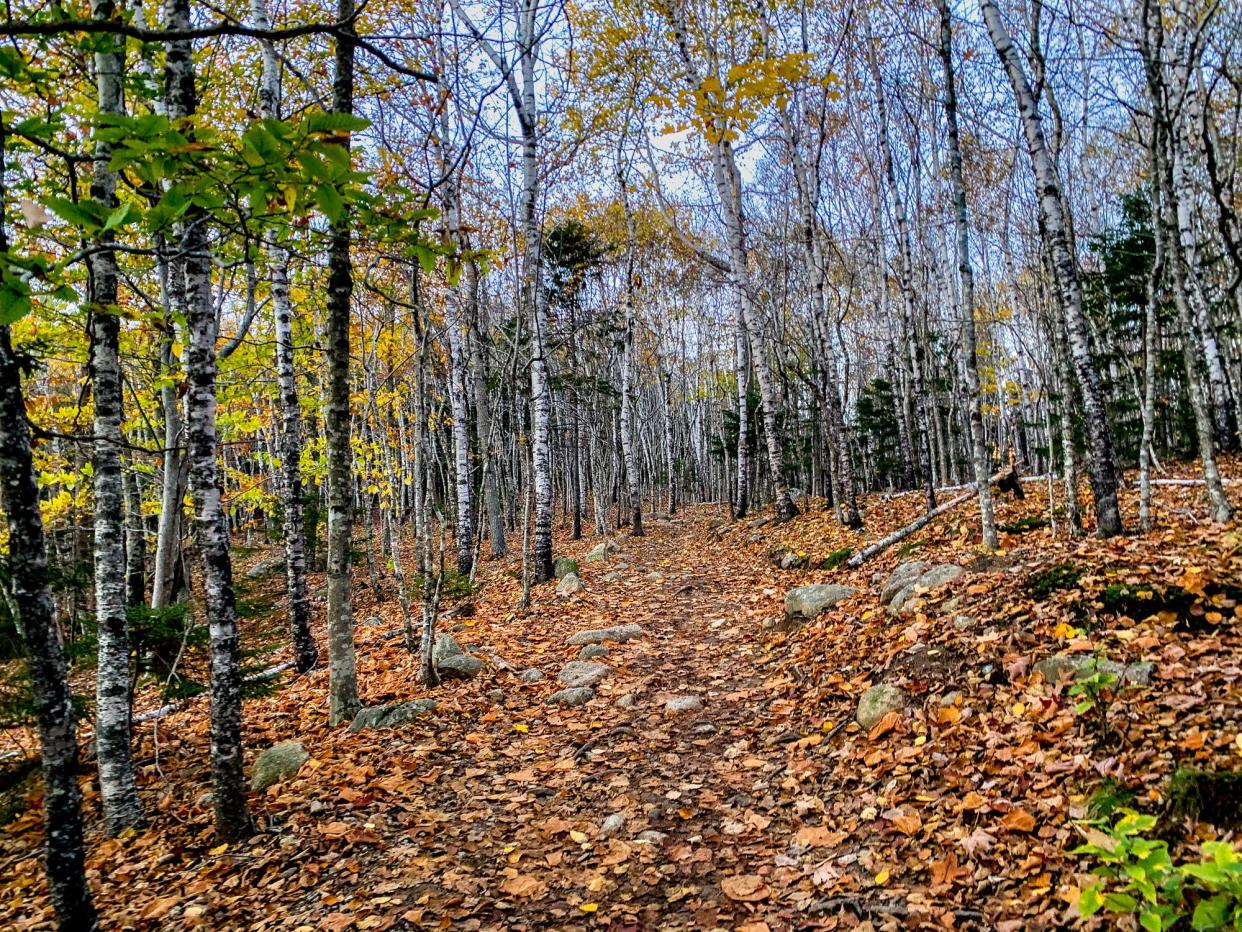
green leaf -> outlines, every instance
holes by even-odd
[[[50,197],[45,200],[46,206],[68,223],[88,234],[94,234],[100,231],[107,219],[106,207],[100,202],[88,199],[75,202],[65,198]]]
[[[369,120],[349,114],[333,112],[321,112],[309,115],[303,122],[303,129],[307,134],[322,133],[349,133],[363,131],[371,125]]]
[[[333,186],[322,183],[315,188],[315,199],[320,208],[330,221],[337,222],[344,216],[345,206],[341,196]]]
[[[1100,909],[1103,904],[1100,892],[1100,886],[1097,884],[1085,888],[1081,891],[1078,902],[1078,909],[1081,916],[1088,917],[1094,914]]]
[[[1231,896],[1222,893],[1207,899],[1200,900],[1193,913],[1191,920],[1192,928],[1201,932],[1226,928],[1231,906]]]

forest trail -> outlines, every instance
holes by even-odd
[[[520,558],[484,562],[472,617],[456,617],[446,604],[439,627],[487,665],[479,675],[427,690],[417,681],[418,658],[403,649],[394,599],[377,606],[359,573],[356,592],[359,680],[368,706],[432,698],[436,707],[397,727],[352,732],[326,724],[327,673],[320,668],[246,704],[247,767],[272,744],[297,739],[309,757],[293,774],[250,798],[259,831],[240,845],[221,845],[212,830],[204,700],[137,729],[137,762],[153,823],[136,834],[107,841],[99,831],[97,786],[87,781],[88,870],[109,927],[234,929],[741,930],[943,928],[1017,930],[1068,926],[1089,866],[1072,853],[1102,793],[1158,809],[1174,769],[1233,770],[1242,751],[1237,587],[1241,549],[1233,529],[1199,522],[1196,489],[1162,489],[1169,529],[1107,541],[1054,537],[1037,520],[1047,502],[1034,484],[1023,501],[1000,501],[1003,552],[979,556],[970,505],[854,570],[821,566],[848,546],[877,539],[920,512],[918,493],[870,503],[870,527],[860,538],[819,507],[784,525],[761,517],[733,523],[709,505],[650,521],[646,538],[615,535],[618,551],[595,563],[585,558],[600,539],[558,540],[558,553],[577,559],[584,588],[569,597],[538,585],[527,613],[518,612]],[[1151,665],[1151,685],[1128,693],[1105,717],[1112,738],[1103,742],[1062,684],[1045,682],[1037,662],[1066,653]],[[0,835],[0,926],[39,929],[51,917],[36,851],[42,834],[35,805]],[[609,667],[584,706],[553,705],[560,671],[581,653],[565,641],[577,632],[629,624],[644,632],[589,660]],[[913,558],[938,566],[956,560],[963,573],[941,589],[914,591],[896,613],[879,601],[892,571]],[[807,583],[845,583],[856,589],[813,621],[793,629],[782,623],[786,592]],[[1118,585],[1195,592],[1195,601],[1138,621],[1106,603]],[[861,698],[880,682],[901,691],[905,703],[865,731],[854,719]]]

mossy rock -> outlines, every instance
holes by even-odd
[[[1053,565],[1032,575],[1026,582],[1026,588],[1033,598],[1039,601],[1045,600],[1055,591],[1078,588],[1083,571],[1078,565],[1068,561]]]
[[[1242,771],[1209,771],[1196,768],[1183,767],[1176,770],[1170,779],[1166,796],[1165,821],[1175,824],[1186,819],[1205,822],[1222,829],[1242,828]]]
[[[573,574],[577,575],[579,572],[579,564],[573,558],[561,556],[555,559],[553,566],[553,574],[556,579],[559,580],[568,575]]]
[[[251,776],[251,791],[256,792],[263,792],[271,786],[296,774],[309,757],[300,741],[292,740],[276,744],[262,752],[253,764]]]

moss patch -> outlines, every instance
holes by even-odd
[[[1229,829],[1242,826],[1242,771],[1212,771],[1183,767],[1175,771],[1169,781],[1166,797],[1165,821],[1176,823],[1187,819],[1206,822],[1219,828]]]

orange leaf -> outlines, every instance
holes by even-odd
[[[721,890],[732,900],[743,902],[756,902],[766,899],[770,894],[770,890],[759,875],[747,874],[726,878],[721,884]]]

